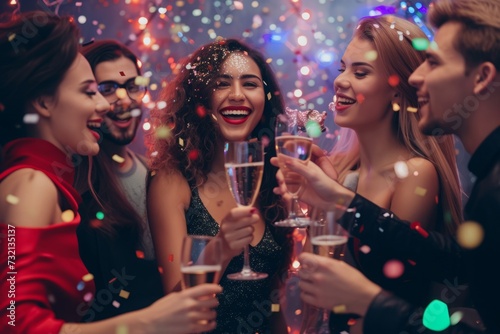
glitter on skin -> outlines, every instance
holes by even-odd
[[[250,59],[245,53],[241,52],[236,52],[229,55],[229,56],[225,61],[221,68],[220,73],[223,75],[228,73],[228,68],[236,68],[238,73],[241,75],[245,73],[250,73]]]

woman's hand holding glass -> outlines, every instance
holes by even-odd
[[[336,210],[337,217],[340,217],[339,207],[347,206],[353,200],[355,193],[342,186],[330,177],[317,165],[311,161],[305,166],[302,162],[287,156],[284,160],[285,166],[305,178],[307,182],[300,193],[299,198],[306,203],[327,211]],[[282,171],[280,169],[276,175],[279,186],[272,190],[277,194],[283,195],[287,192],[286,185]],[[278,167],[280,166],[277,158],[273,157],[271,160],[271,164]]]
[[[224,157],[227,181],[232,194],[238,206],[252,207],[257,199],[261,184],[263,175],[264,163],[264,148],[261,142],[254,140],[246,141],[226,142],[224,148]],[[265,273],[254,272],[251,268],[249,254],[249,246],[247,243],[243,249],[244,254],[243,259],[243,269],[238,273],[229,274],[227,277],[234,280],[257,280],[267,278],[269,274]]]
[[[246,206],[242,206],[231,209],[229,213],[222,220],[218,236],[221,240],[222,244],[222,260],[223,264],[227,264],[232,258],[241,254],[243,248],[251,243],[253,236],[254,227],[252,226],[260,220],[255,208]]]
[[[304,177],[287,168],[285,161],[288,157],[294,158],[306,166],[311,156],[313,142],[307,133],[305,128],[299,126],[299,111],[286,108],[286,114],[278,115],[276,123],[275,139],[278,165],[283,176],[283,182],[286,183],[286,188],[288,192],[292,197],[289,215],[286,219],[276,222],[275,226],[294,227],[304,226],[308,223],[307,219],[302,219],[303,215],[300,210],[298,201],[299,195],[305,185],[306,181]]]

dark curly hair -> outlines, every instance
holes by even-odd
[[[249,137],[261,139],[266,136],[270,141],[265,150],[264,174],[257,205],[262,211],[264,219],[269,226],[275,238],[284,248],[287,254],[284,259],[290,260],[291,245],[290,230],[281,228],[275,229],[273,222],[286,217],[286,208],[281,198],[273,193],[273,188],[277,186],[276,176],[277,168],[270,164],[270,158],[276,155],[274,140],[274,129],[277,115],[284,113],[284,101],[273,71],[261,53],[236,39],[224,39],[202,46],[180,64],[179,71],[160,94],[159,100],[167,103],[165,108],[156,108],[151,111],[152,130],[146,135],[151,170],[165,170],[169,172],[180,171],[193,188],[206,181],[217,151],[223,149],[217,145],[220,133],[213,121],[205,111],[210,109],[210,98],[215,87],[217,76],[222,65],[228,56],[235,52],[243,52],[255,61],[260,70],[264,84],[266,99],[262,118]],[[163,128],[171,134],[167,136],[157,136],[158,131]],[[189,159],[192,151],[198,152],[196,159]],[[288,262],[283,264],[283,269],[287,268]]]

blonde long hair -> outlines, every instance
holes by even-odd
[[[419,113],[407,111],[418,107],[418,100],[415,89],[408,83],[408,79],[411,74],[425,59],[424,51],[416,51],[412,44],[414,38],[427,38],[425,34],[414,24],[404,19],[392,16],[365,17],[360,21],[354,36],[371,42],[385,67],[387,76],[398,75],[399,83],[396,87],[402,97],[400,103],[400,111],[394,113],[392,128],[399,141],[411,152],[412,156],[425,158],[434,164],[439,176],[439,210],[440,218],[437,223],[436,230],[454,235],[457,228],[462,219],[461,190],[456,162],[454,140],[451,135],[443,135],[435,137],[426,136],[421,133],[418,127]],[[339,174],[339,181],[343,182],[348,173],[359,166],[360,158],[360,148],[356,134],[352,129],[343,128],[339,130],[338,140],[331,153],[336,168]]]

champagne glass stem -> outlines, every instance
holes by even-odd
[[[241,272],[244,274],[248,274],[252,272],[250,265],[249,254],[249,247],[248,245],[244,247],[243,254],[243,261],[244,259],[243,267]]]
[[[291,209],[289,214],[289,218],[292,219],[298,218],[296,217],[298,216],[297,214],[299,207],[299,201],[297,196],[295,195],[294,194],[292,198]]]

